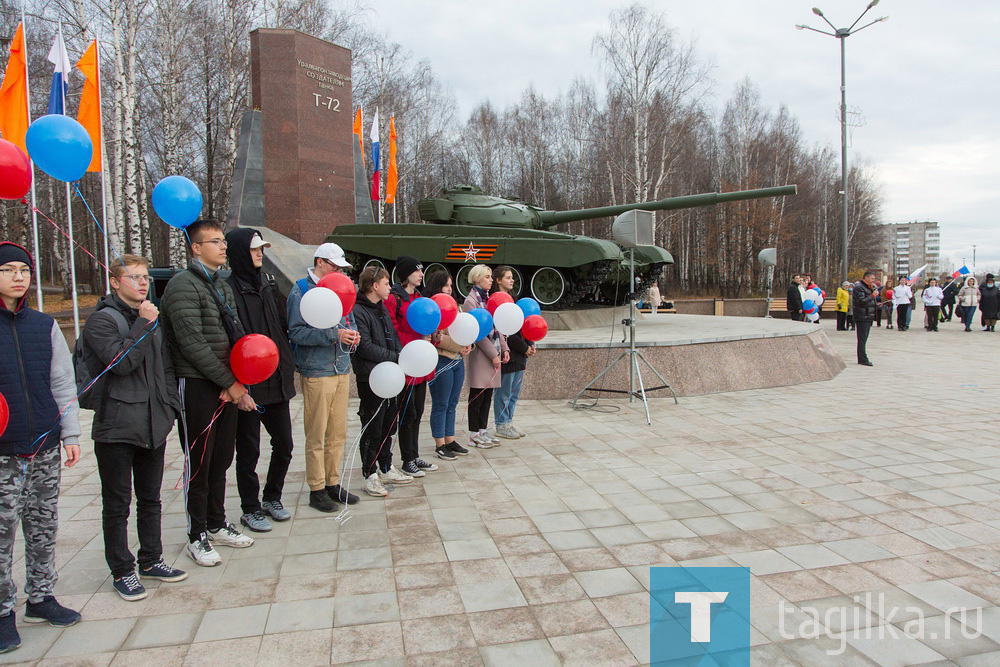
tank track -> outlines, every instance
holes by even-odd
[[[594,263],[595,265],[585,278],[575,281],[570,281],[571,287],[564,296],[551,306],[541,308],[547,310],[562,310],[567,309],[579,302],[589,300],[596,289],[601,285],[617,263],[612,260],[602,260]]]

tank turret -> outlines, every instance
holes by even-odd
[[[624,253],[614,242],[550,230],[561,223],[617,216],[631,210],[665,211],[707,206],[727,202],[796,194],[796,185],[791,185],[736,192],[696,194],[653,201],[568,211],[549,211],[519,201],[487,195],[475,185],[461,185],[443,190],[440,196],[418,201],[419,218],[431,224],[359,224],[338,226],[326,240],[342,245],[357,272],[369,264],[378,264],[392,271],[395,258],[404,254],[418,257],[425,265],[425,276],[434,271],[446,271],[452,276],[456,292],[464,298],[469,292],[468,273],[475,264],[508,265],[514,269],[516,296],[532,296],[546,309],[564,309],[581,302],[623,304],[629,293],[642,293],[674,259],[667,250],[654,246],[638,246],[635,255],[637,284],[630,291]]]

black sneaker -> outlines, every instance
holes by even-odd
[[[184,571],[167,565],[162,558],[151,566],[143,568],[139,567],[139,578],[155,579],[161,581],[170,583],[182,581],[189,575]]]
[[[446,446],[435,447],[435,455],[440,459],[452,461],[458,457]]]
[[[422,459],[418,457],[413,462],[418,468],[426,472],[431,472],[436,471],[439,469],[437,465],[432,463],[427,462]]]
[[[130,601],[137,601],[145,598],[149,595],[146,590],[139,581],[134,572],[118,578],[113,578],[113,586],[123,600]]]
[[[331,513],[337,510],[338,506],[336,502],[329,496],[325,489],[314,491],[310,491],[309,498],[309,506],[322,512],[327,513]]]
[[[18,648],[22,642],[16,627],[16,620],[14,610],[7,614],[0,617],[0,653],[4,653],[12,651]]]
[[[404,463],[401,469],[402,472],[412,477],[424,477],[426,473],[416,465],[415,461],[409,461]]]
[[[359,502],[359,497],[347,491],[338,484],[336,485],[326,487],[327,494],[335,501],[352,505]]]
[[[59,604],[54,596],[46,596],[41,603],[33,603],[28,601],[25,610],[24,621],[30,623],[38,623],[47,622],[54,627],[68,627],[74,625],[82,619],[79,612],[66,608]]]
[[[458,444],[457,441],[451,441],[453,442],[445,443],[444,447],[449,451],[459,456],[464,456],[468,455],[469,451],[468,449]]]

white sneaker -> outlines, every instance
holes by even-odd
[[[389,483],[396,484],[408,484],[413,482],[413,478],[401,472],[393,466],[391,464],[389,471],[384,473],[380,472],[378,473],[379,479],[383,484]]]
[[[384,487],[377,474],[373,472],[364,482],[362,487],[363,491],[369,495],[376,497],[384,497],[388,495],[388,491]]]
[[[497,433],[495,428],[490,428],[483,433],[483,437],[488,440],[491,444],[496,445],[500,445],[502,444],[501,440],[497,437]]]
[[[199,540],[188,544],[185,551],[190,558],[199,566],[210,567],[220,564],[221,558],[217,551],[213,549],[209,539],[205,533],[202,533]]]
[[[232,522],[226,521],[223,527],[215,531],[209,530],[208,537],[211,542],[235,548],[246,548],[254,545],[254,539],[247,535],[242,534]]]
[[[525,437],[526,435],[527,434],[516,425],[512,422],[511,423],[507,425],[515,432],[517,433],[519,437]]]
[[[496,428],[496,435],[501,438],[510,439],[517,439],[521,437],[512,427],[509,423],[501,425]]]
[[[481,432],[473,436],[472,437],[469,442],[469,447],[488,449],[492,448],[495,446],[485,434]]]

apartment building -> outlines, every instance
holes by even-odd
[[[891,224],[883,225],[883,240],[879,258],[879,265],[883,270],[896,276],[909,274],[928,263],[925,275],[936,276],[942,271],[940,255],[940,231],[938,222],[927,221]]]

